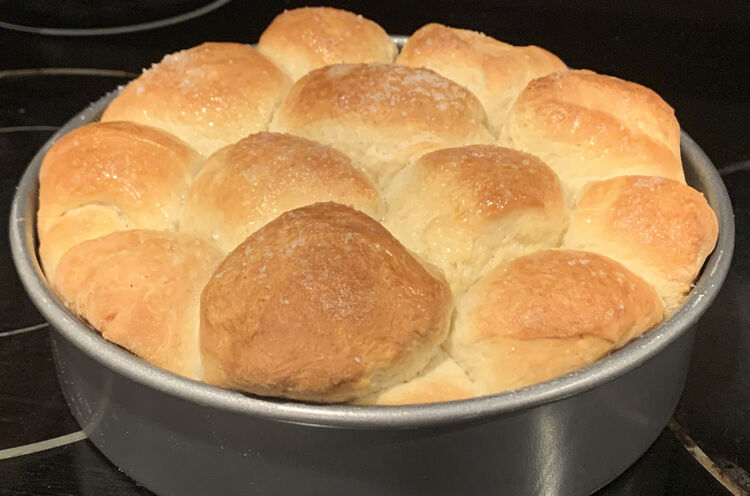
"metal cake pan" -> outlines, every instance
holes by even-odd
[[[632,464],[655,440],[675,409],[683,388],[699,320],[717,294],[729,268],[734,242],[734,222],[730,201],[719,174],[704,153],[685,132],[681,137],[681,150],[688,184],[703,192],[718,216],[720,230],[717,246],[681,310],[653,330],[600,361],[555,380],[500,395],[439,404],[391,407],[317,405],[263,399],[194,382],[156,368],[108,341],[67,310],[48,285],[37,258],[35,225],[38,191],[38,173],[44,155],[59,137],[98,118],[115,93],[92,104],[62,127],[37,153],[20,181],[12,204],[9,238],[16,267],[30,297],[50,323],[54,357],[62,390],[75,418],[100,451],[135,480],[159,495],[310,494],[405,495],[426,494],[587,495],[606,484]]]

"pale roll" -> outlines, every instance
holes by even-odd
[[[477,389],[462,368],[449,356],[442,349],[416,377],[406,382],[398,384],[368,396],[359,399],[354,403],[365,405],[402,405],[431,403],[462,400],[477,396]]]

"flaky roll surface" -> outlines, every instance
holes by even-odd
[[[538,156],[557,172],[571,199],[586,182],[622,175],[657,175],[684,182],[679,146],[679,127],[672,108],[653,91],[638,84],[584,70],[575,70],[545,76],[529,83],[512,108],[500,137],[500,143]]]
[[[396,45],[378,24],[359,15],[343,10],[326,7],[305,7],[285,11],[277,16],[261,35],[258,44],[258,50],[286,71],[295,81],[314,69],[333,64],[346,63],[393,62],[398,52]]]
[[[196,379],[202,376],[198,344],[199,315],[198,308],[201,291],[219,262],[221,255],[210,242],[192,235],[142,230],[117,232],[81,243],[69,250],[61,260],[51,282],[57,293],[61,295],[67,307],[87,321],[107,339],[125,348],[149,362],[172,372]]]
[[[222,262],[203,292],[201,303],[201,349],[207,383],[258,394],[321,402],[337,402],[351,400],[416,376],[437,352],[448,331],[452,306],[451,292],[442,276],[424,267],[376,221],[356,210],[335,203],[321,203],[287,212],[251,235]]]
[[[122,120],[138,122],[163,129],[182,139],[207,157],[217,149],[235,142],[251,133],[266,130],[274,110],[280,102],[290,83],[289,78],[267,58],[246,44],[209,42],[168,55],[126,86],[110,104],[102,116],[102,121]]]
[[[218,151],[209,158],[187,195],[180,230],[198,232],[214,239],[222,251],[229,252],[256,230],[288,210],[318,202],[333,201],[352,206],[379,220],[383,211],[382,199],[367,178],[344,154],[330,147],[296,136],[265,132],[252,135]]]
[[[653,288],[618,262],[598,254],[571,250],[545,250],[521,257],[492,270],[463,296],[457,304],[454,329],[448,343],[448,351],[484,394],[492,394],[541,382],[579,368],[622,346],[660,321],[663,313],[663,303]]]
[[[559,180],[553,171],[534,156],[493,145],[471,145],[464,147],[443,149],[424,155],[396,176],[385,194],[389,207],[384,225],[407,247],[443,270],[454,291],[461,292],[491,267],[510,259],[536,250],[558,246],[567,225],[567,213]]]
[[[485,125],[486,119],[483,108],[475,96],[463,87],[429,70],[398,65],[373,63],[369,64],[338,64],[314,70],[295,83],[275,115],[270,129],[274,131],[291,133],[328,144],[344,152],[365,169],[377,185],[385,185],[395,173],[420,155],[439,148],[477,143],[491,143],[492,138]]]
[[[589,183],[584,189],[571,216],[571,225],[565,239],[565,246],[600,253],[617,260],[648,281],[656,288],[670,310],[675,308],[687,293],[707,257],[714,249],[718,235],[718,222],[715,214],[701,193],[680,182],[655,176],[623,176],[602,181]]]
[[[420,28],[408,39],[397,59],[397,63],[417,67],[426,67],[466,87],[478,97],[486,110],[490,127],[496,133],[505,121],[511,106],[529,81],[556,72],[567,70],[565,64],[553,54],[536,46],[513,46],[477,32],[431,23]]]
[[[120,230],[137,228],[163,230],[174,230],[178,222],[184,196],[202,163],[201,157],[181,140],[159,129],[128,122],[91,123],[68,133],[55,143],[44,158],[39,174],[40,184],[38,226],[41,259],[48,276],[52,273],[60,257],[71,247],[82,241]]]

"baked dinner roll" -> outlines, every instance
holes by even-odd
[[[386,193],[389,208],[385,225],[406,247],[443,270],[454,291],[462,291],[488,269],[502,262],[530,252],[559,245],[567,224],[567,213],[559,181],[554,172],[536,157],[517,151],[493,145],[471,145],[463,147],[443,149],[425,155],[410,165],[395,177]]]
[[[717,242],[718,226],[716,216],[701,193],[686,185],[670,179],[650,176],[624,176],[587,184],[571,217],[571,224],[565,240],[565,246],[601,253],[620,262],[652,284],[665,302],[668,309],[674,309],[681,301]]]
[[[233,43],[205,43],[196,47],[165,56],[161,62],[144,71],[142,75],[128,84],[110,104],[102,116],[102,121],[122,120],[143,123],[163,129],[182,139],[206,156],[219,148],[233,143],[251,133],[266,130],[272,115],[290,84],[289,78],[267,58],[248,45]]]
[[[654,92],[637,84],[583,70],[554,74],[532,81],[521,94],[511,110],[500,139],[500,143],[538,156],[556,171],[571,198],[588,181],[623,175],[657,175],[684,182],[679,145],[679,127],[672,109]]]
[[[398,63],[410,66],[428,68],[466,87],[478,97],[486,111],[491,130],[496,133],[505,120],[510,107],[530,80],[552,73],[567,70],[566,65],[557,57],[544,49],[534,46],[516,47],[477,32],[431,23],[420,28],[408,39],[397,59]]]
[[[92,123],[72,131],[58,140],[45,156],[39,173],[40,187],[38,225],[41,261],[49,278],[60,257],[71,247],[85,240],[101,236],[118,230],[140,228],[162,230],[174,230],[178,222],[184,196],[192,180],[202,164],[200,156],[182,141],[167,133],[151,127],[125,122]]]
[[[356,400],[355,404],[370,405],[399,405],[431,403],[460,400],[477,396],[477,390],[467,375],[449,355],[440,350],[426,367],[414,378],[404,383],[400,383],[384,390]]]
[[[277,16],[261,35],[258,44],[258,50],[284,69],[293,80],[297,80],[310,71],[330,64],[345,63],[393,62],[398,52],[396,45],[379,25],[361,16],[347,11],[326,7],[306,7],[285,11]]]
[[[344,152],[365,169],[377,185],[385,185],[394,174],[412,160],[425,153],[440,148],[477,143],[490,143],[492,139],[485,125],[486,119],[481,105],[474,95],[461,86],[429,70],[392,64],[340,64],[314,70],[295,83],[274,117],[270,130],[296,134],[328,144]]]
[[[220,260],[220,253],[207,241],[192,235],[142,230],[117,232],[76,245],[63,256],[51,281],[54,288],[71,310],[85,319],[107,339],[129,350],[149,362],[172,372],[196,379],[202,375],[198,350],[199,310],[200,293]]]
[[[491,394],[539,383],[579,368],[622,346],[660,321],[663,313],[663,303],[651,286],[617,262],[601,255],[581,251],[563,250],[547,250],[524,256],[494,269],[469,290],[457,303],[455,323],[448,345],[450,354],[467,373],[482,394]]]
[[[214,239],[223,251],[230,252],[249,235],[285,211],[320,201],[334,201],[352,206],[379,220],[383,206],[379,195],[363,173],[354,166],[348,157],[330,147],[296,136],[264,132],[252,135],[215,153],[210,157],[187,195],[180,229],[184,231],[195,231]]]
[[[422,265],[375,220],[349,207],[333,203],[320,203],[287,212],[257,231],[241,244],[221,263],[204,290],[201,301],[201,346],[206,382],[256,394],[319,402],[340,402],[354,399],[415,377],[435,355],[448,332],[453,304],[448,284],[436,271]]]
[[[326,7],[306,7],[283,12],[264,30],[256,49],[246,44],[213,41],[168,55],[119,91],[99,122],[72,131],[49,148],[39,172],[39,257],[50,285],[70,309],[112,341],[154,365],[220,387],[270,397],[323,403],[402,405],[462,400],[537,384],[585,366],[627,344],[678,309],[718,238],[718,220],[703,196],[685,184],[680,155],[680,130],[672,108],[652,91],[640,85],[585,70],[569,70],[558,57],[536,46],[515,47],[477,32],[431,23],[414,32],[400,52],[380,25],[350,12]]]

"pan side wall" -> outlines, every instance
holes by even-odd
[[[675,409],[683,388],[695,332],[692,328],[651,359],[617,379],[567,399],[521,411],[442,427],[413,429],[347,429],[285,423],[212,408],[154,390],[117,373],[82,352],[59,334],[53,331],[53,348],[61,386],[72,412],[95,445],[122,470],[159,495],[252,494],[341,494],[345,492],[361,495],[466,494],[524,494],[587,495],[613,479],[637,459],[656,438]]]

